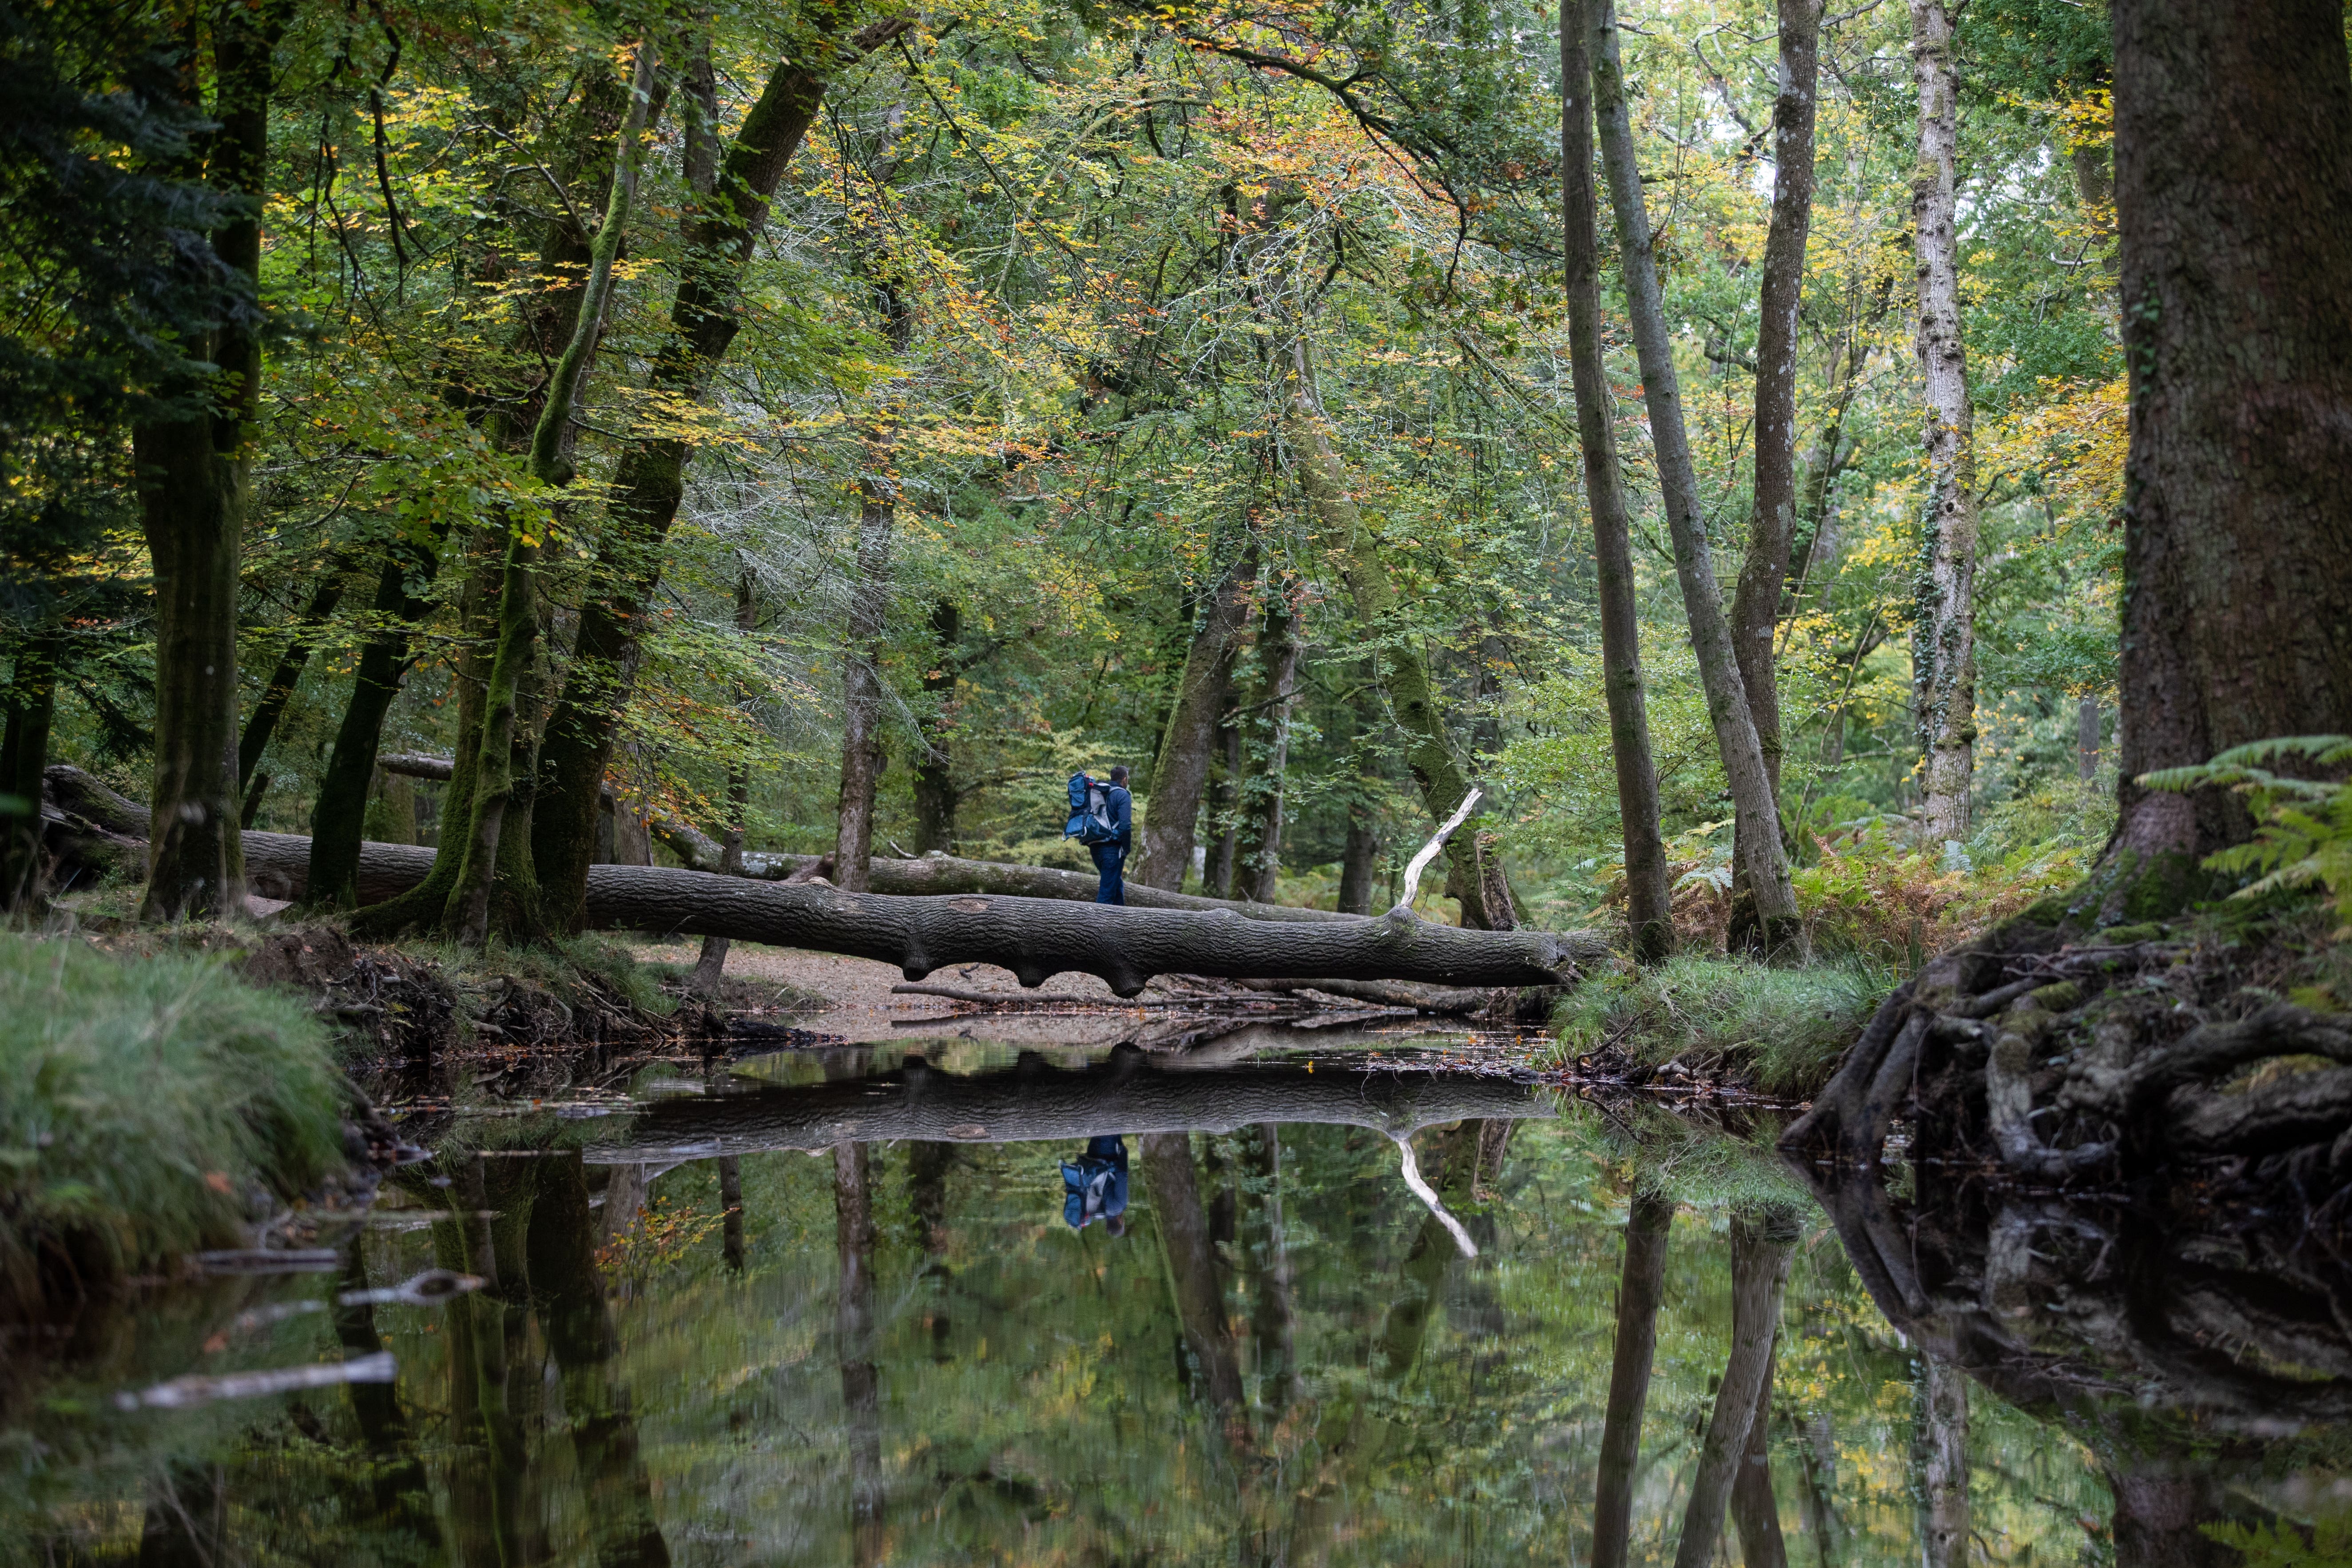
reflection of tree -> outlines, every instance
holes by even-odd
[[[1730,1229],[1733,1295],[1732,1344],[1694,1474],[1676,1557],[1676,1568],[1704,1568],[1714,1557],[1737,1475],[1750,1448],[1750,1433],[1769,1399],[1773,1347],[1797,1222],[1793,1213],[1777,1208],[1735,1211]]]
[[[1255,1279],[1253,1335],[1263,1398],[1277,1415],[1297,1400],[1298,1388],[1292,1269],[1283,1213],[1281,1151],[1277,1125],[1267,1122],[1255,1125],[1255,1140],[1247,1146],[1250,1170],[1259,1196],[1258,1210],[1263,1238]]]
[[[1598,1465],[1591,1559],[1595,1568],[1624,1568],[1630,1537],[1633,1492],[1642,1422],[1654,1362],[1656,1313],[1663,1292],[1667,1237],[1675,1206],[1671,1200],[1655,1193],[1636,1192],[1629,1210],[1617,1306],[1611,1378]]]
[[[426,1471],[416,1451],[414,1436],[401,1408],[397,1386],[392,1383],[362,1382],[345,1385],[362,1445],[374,1461],[371,1502],[384,1531],[412,1543],[421,1560],[437,1555],[438,1542]],[[348,1358],[373,1355],[383,1349],[373,1307],[365,1300],[340,1300],[364,1290],[369,1283],[357,1234],[346,1247],[334,1317],[337,1334]]]
[[[838,1267],[836,1335],[844,1405],[848,1423],[854,1559],[862,1566],[882,1561],[885,1546],[874,1292],[875,1230],[867,1144],[845,1142],[832,1150]]]
[[[1239,1455],[1253,1447],[1245,1416],[1238,1356],[1219,1280],[1217,1263],[1188,1133],[1152,1133],[1140,1139],[1142,1159],[1155,1221],[1167,1263],[1180,1328],[1195,1377],[1230,1449]]]
[[[947,1178],[958,1162],[959,1145],[941,1142],[916,1142],[909,1144],[909,1201],[924,1260],[922,1272],[930,1288],[930,1305],[927,1316],[933,1362],[943,1363],[950,1360],[952,1320],[947,1300],[953,1275],[945,1259],[950,1239],[947,1225]]]
[[[1925,1353],[1918,1435],[1923,1555],[1926,1568],[1968,1568],[1970,1530],[1968,1448],[1968,1399],[1965,1374],[1947,1360]]]

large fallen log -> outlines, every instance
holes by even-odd
[[[601,1142],[585,1152],[592,1163],[654,1163],[777,1150],[817,1150],[841,1142],[894,1140],[995,1142],[1085,1139],[1097,1134],[1196,1131],[1225,1132],[1259,1121],[1360,1125],[1399,1139],[1423,1127],[1468,1119],[1539,1119],[1557,1115],[1555,1099],[1538,1086],[1510,1079],[1390,1070],[1349,1070],[1324,1062],[1309,1072],[1297,1066],[1259,1066],[1202,1070],[1157,1066],[1139,1053],[1122,1051],[1101,1062],[1068,1071],[1045,1068],[969,1078],[931,1069],[918,1057],[889,1075],[803,1087],[662,1100],[631,1119],[615,1141]]]
[[[975,893],[1093,902],[1099,884],[1094,875],[1044,867],[975,860],[932,852],[918,858],[874,858],[869,872],[870,891],[904,897]],[[1245,900],[1223,900],[1151,889],[1129,881],[1126,888],[1127,907],[1199,910],[1229,910],[1252,920],[1327,923],[1360,920],[1367,917]],[[723,844],[674,816],[656,807],[646,815],[651,833],[689,869],[713,873],[723,871]],[[739,875],[756,880],[803,881],[814,875],[830,875],[831,858],[745,851]],[[421,778],[446,780],[452,773],[451,760],[416,753],[394,753],[378,759],[384,770]]]
[[[1133,996],[1156,974],[1174,973],[1224,977],[1424,981],[1450,986],[1530,986],[1566,984],[1580,965],[1604,956],[1607,943],[1594,934],[1469,931],[1424,921],[1402,907],[1381,917],[1296,923],[1256,921],[1229,909],[1196,913],[995,895],[908,896],[850,893],[826,885],[774,883],[670,868],[601,866],[590,869],[586,908],[592,925],[674,936],[713,935],[875,959],[898,965],[908,980],[920,980],[944,965],[975,963],[1000,964],[1029,987],[1064,971],[1096,974],[1121,996]],[[306,889],[310,841],[305,837],[254,832],[243,836],[248,879],[265,897],[299,899]],[[358,888],[363,902],[388,897],[423,879],[434,852],[413,846],[362,845]],[[85,798],[85,811],[113,815],[109,827],[145,829],[144,814],[114,795],[120,805]]]

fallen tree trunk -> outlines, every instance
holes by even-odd
[[[1535,986],[1565,984],[1581,964],[1606,955],[1606,942],[1591,933],[1476,931],[1433,924],[1401,909],[1382,917],[1281,924],[1246,918],[1231,908],[1194,913],[986,894],[919,897],[855,893],[816,883],[782,884],[666,868],[598,865],[590,873],[586,905],[590,925],[675,936],[713,935],[887,961],[915,981],[949,963],[990,963],[1011,971],[1028,987],[1065,971],[1096,974],[1121,996],[1133,996],[1156,974],[1173,973],[1224,977],[1426,981],[1451,986]],[[257,892],[293,900],[306,890],[310,841],[296,835],[247,834],[246,866]],[[435,852],[417,847],[363,844],[357,886],[363,901],[388,897],[424,879]],[[144,835],[145,822],[101,784],[82,775],[65,784],[112,831]]]
[[[894,1074],[792,1089],[662,1100],[631,1120],[618,1141],[593,1145],[584,1152],[590,1163],[635,1163],[889,1140],[992,1142],[1084,1139],[1106,1132],[1233,1131],[1252,1123],[1320,1123],[1369,1127],[1394,1139],[1432,1125],[1478,1118],[1549,1119],[1557,1114],[1555,1102],[1537,1086],[1504,1078],[1339,1069],[1328,1062],[1312,1073],[1292,1066],[1194,1070],[1156,1065],[1138,1053],[1125,1051],[1076,1070],[1035,1069],[977,1078],[940,1072],[915,1058]]]
[[[1093,902],[1099,884],[1094,875],[1035,866],[971,860],[934,852],[912,858],[876,858],[870,863],[868,891],[902,896],[931,896],[972,893]],[[727,871],[724,844],[668,813],[656,809],[646,818],[653,835],[689,869],[772,881],[804,881],[816,875],[830,877],[831,856],[804,856],[743,851],[740,871]],[[1129,881],[1125,892],[1127,907],[1208,911],[1223,909],[1258,921],[1330,923],[1367,918],[1330,911],[1241,900],[1225,900],[1166,891]],[[426,779],[447,780],[453,769],[449,759],[415,753],[396,753],[378,759],[384,771]]]

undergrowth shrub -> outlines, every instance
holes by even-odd
[[[1573,1056],[1612,1043],[1638,1061],[1654,1065],[1677,1058],[1695,1068],[1720,1067],[1747,1075],[1770,1093],[1803,1093],[1822,1082],[1898,977],[1887,968],[1854,960],[1797,968],[1772,968],[1746,960],[1685,953],[1657,966],[1597,976],[1578,988],[1563,1005],[1560,1019],[1561,1048]]]
[[[0,935],[0,1310],[31,1307],[45,1285],[95,1287],[200,1248],[238,1245],[253,1206],[310,1191],[341,1161],[341,1116],[348,1091],[333,1059],[328,1033],[299,998],[263,991],[238,980],[219,958],[198,954],[110,956],[77,939]]]

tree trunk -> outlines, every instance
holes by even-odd
[[[868,473],[862,482],[858,539],[845,647],[845,712],[834,879],[836,885],[852,891],[866,891],[869,881],[877,779],[883,758],[882,721],[885,694],[878,666],[891,583],[890,557],[896,503],[895,482],[887,474],[891,451],[886,441],[868,435]]]
[[[1243,723],[1239,714],[1228,714],[1221,729],[1222,773],[1212,799],[1212,821],[1218,826],[1215,852],[1209,858],[1202,892],[1220,900],[1234,900],[1241,834],[1238,818],[1246,775],[1246,747]]]
[[[534,816],[532,849],[549,919],[558,930],[578,930],[585,921],[585,884],[594,848],[596,813],[619,716],[634,683],[645,607],[659,586],[665,542],[681,502],[691,445],[684,436],[649,428],[623,452],[613,479],[609,524],[598,552],[596,588],[583,605],[565,683],[548,721],[541,750],[541,787]],[[830,74],[913,23],[909,12],[871,25],[853,41],[836,37],[840,11],[823,5],[811,19],[816,38],[774,68],[728,153],[714,197],[690,226],[688,262],[674,299],[668,334],[655,356],[651,390],[675,401],[699,401],[740,325],[737,297],[772,194],[815,116]]]
[[[933,663],[921,682],[930,704],[919,723],[921,745],[913,768],[916,855],[936,852],[951,855],[956,851],[956,817],[959,803],[950,747],[954,726],[953,709],[963,667],[960,661],[961,610],[953,601],[943,597],[935,603],[929,622],[934,642]]]
[[[853,1560],[860,1568],[884,1561],[886,1548],[874,1268],[876,1239],[868,1143],[842,1141],[832,1147],[838,1264],[836,1303],[836,1348],[848,1433]]]
[[[1261,717],[1267,732],[1265,753],[1254,792],[1248,796],[1252,821],[1246,838],[1250,850],[1246,896],[1255,901],[1273,903],[1277,895],[1284,815],[1284,793],[1297,675],[1301,652],[1295,616],[1276,598],[1268,602],[1260,639],[1261,657],[1267,664]]]
[[[1968,1392],[1966,1375],[1957,1365],[1923,1349],[1922,1417],[1918,1440],[1920,1472],[1922,1559],[1926,1568],[1969,1568],[1970,1529],[1968,1447]]]
[[[9,804],[0,805],[0,913],[37,911],[43,898],[42,805],[50,733],[54,720],[58,667],[64,652],[64,638],[53,634],[30,637],[17,648],[7,694],[5,731],[0,731],[0,797]]]
[[[237,616],[242,536],[250,501],[250,467],[263,369],[258,324],[241,317],[216,330],[208,357],[222,370],[208,413],[136,426],[131,440],[143,530],[153,566],[156,655],[154,771],[151,806],[163,829],[152,839],[142,919],[237,918],[246,912],[237,785]],[[291,8],[281,3],[214,12],[210,37],[215,92],[206,182],[241,209],[213,234],[213,249],[223,268],[258,287],[274,49]],[[193,95],[197,66],[190,57],[182,77]]]
[[[1751,1421],[1747,1443],[1730,1494],[1730,1511],[1741,1546],[1744,1568],[1787,1568],[1786,1544],[1780,1525],[1778,1503],[1772,1481],[1769,1446],[1773,1368],[1769,1355]]]
[[[730,1271],[740,1276],[747,1261],[744,1212],[740,1160],[733,1156],[724,1156],[716,1161],[722,1213],[722,1260]]]
[[[1200,1192],[1189,1131],[1148,1132],[1140,1138],[1142,1163],[1153,1215],[1164,1252],[1183,1339],[1213,1423],[1232,1450],[1251,1447],[1237,1352],[1220,1285],[1217,1262]]]
[[[728,779],[729,819],[717,869],[723,875],[741,874],[747,826],[750,776],[747,763],[739,761],[730,765]],[[691,983],[696,993],[714,997],[718,993],[730,943],[727,936],[706,936]],[[739,574],[736,595],[735,625],[738,631],[748,637],[756,626],[755,577],[748,568]],[[739,689],[738,699],[748,703],[751,693]],[[740,1216],[735,1220],[737,1250],[740,1243]],[[708,71],[707,51],[699,68]]]
[[[322,626],[335,610],[345,590],[351,562],[347,552],[330,561],[245,726],[237,749],[239,790],[247,790],[288,703],[297,689]]]
[[[1978,532],[1969,404],[1959,299],[1957,195],[1958,95],[1950,23],[1943,0],[1910,0],[1913,69],[1917,98],[1918,156],[1912,199],[1918,284],[1916,353],[1924,384],[1927,503],[1913,613],[1914,718],[1925,762],[1925,832],[1937,845],[1968,837],[1975,720],[1973,601]]]
[[[1590,0],[1594,25],[1593,98],[1601,158],[1616,221],[1622,272],[1679,583],[1716,739],[1749,858],[1747,865],[1768,950],[1778,951],[1801,938],[1777,809],[1723,608],[1696,486],[1638,166],[1621,63],[1614,0]]]
[[[2085,695],[2079,700],[2077,714],[2077,761],[2079,780],[2086,784],[2095,779],[2101,742],[2100,701],[2096,696]]]
[[[1283,421],[1297,474],[1327,548],[1336,555],[1360,625],[1375,629],[1394,624],[1402,614],[1394,586],[1349,489],[1347,473],[1330,437],[1303,340],[1293,348],[1292,380]],[[1434,824],[1449,819],[1471,788],[1439,710],[1426,660],[1416,646],[1402,641],[1380,650],[1381,683],[1393,717],[1406,735],[1405,759]],[[1463,924],[1471,929],[1490,928],[1470,836],[1458,833],[1448,845],[1446,894],[1460,900]]]
[[[1630,543],[1631,525],[1614,436],[1614,413],[1600,343],[1600,268],[1592,167],[1591,0],[1570,0],[1561,22],[1564,253],[1572,376],[1586,495],[1593,530],[1606,703],[1609,711],[1627,889],[1627,916],[1633,953],[1638,962],[1655,963],[1674,951],[1671,899],[1639,646],[1639,613]]]
[[[2318,0],[2263,0],[2219,7],[2167,0],[2120,0],[2114,5],[2116,160],[2126,352],[2131,384],[2122,655],[2121,817],[2107,855],[2110,870],[2158,878],[2137,910],[2193,895],[2195,860],[2251,831],[2244,809],[2222,790],[2187,795],[2143,790],[2131,781],[2147,770],[2201,762],[2221,750],[2262,737],[2352,731],[2352,434],[2340,415],[2352,402],[2352,85],[2337,8]]]
[[[1775,184],[1761,269],[1754,413],[1754,473],[1748,542],[1730,610],[1733,644],[1772,796],[1778,801],[1782,748],[1775,644],[1790,564],[1797,509],[1797,370],[1799,323],[1814,182],[1816,93],[1822,0],[1779,0],[1779,85],[1773,112]],[[1735,843],[1732,933],[1734,951],[1753,947],[1764,934],[1755,927],[1753,895],[1738,869],[1748,858]]]
[[[1655,1318],[1662,1298],[1668,1235],[1675,1205],[1662,1195],[1636,1192],[1629,1209],[1616,1312],[1612,1371],[1597,1470],[1591,1561],[1593,1568],[1625,1568],[1629,1554],[1632,1502],[1642,1423],[1655,1352]]]
[[[1125,1049],[1109,1058],[1066,1070],[1044,1068],[1033,1074],[974,1078],[933,1070],[916,1058],[890,1073],[770,1093],[663,1100],[648,1106],[589,1152],[593,1161],[620,1164],[652,1160],[709,1158],[778,1150],[821,1151],[849,1138],[882,1142],[903,1139],[944,1143],[1082,1141],[1114,1127],[1129,1134],[1230,1132],[1259,1121],[1368,1127],[1391,1137],[1464,1119],[1549,1119],[1559,1106],[1540,1087],[1499,1078],[1471,1079],[1320,1064],[1312,1073],[1287,1065],[1210,1068],[1162,1065]]]
[[[1139,844],[1137,867],[1129,873],[1129,884],[1178,892],[1188,870],[1223,708],[1256,572],[1256,552],[1254,541],[1224,567],[1198,609],[1175,699],[1152,769],[1150,791],[1138,834]]]
[[[1768,1398],[1773,1348],[1790,1254],[1799,1229],[1794,1213],[1776,1209],[1759,1214],[1735,1212],[1732,1224],[1733,1342],[1693,1477],[1675,1560],[1676,1568],[1706,1568],[1716,1556],[1732,1487],[1748,1443],[1759,1402]]]
[[[1343,847],[1341,877],[1337,900],[1339,912],[1368,916],[1371,910],[1381,845],[1375,819],[1367,803],[1351,795],[1348,804],[1346,839]]]
[[[1256,1138],[1247,1152],[1264,1232],[1254,1285],[1253,1334],[1263,1399],[1276,1412],[1286,1410],[1300,1398],[1302,1384],[1296,1349],[1296,1311],[1293,1300],[1294,1284],[1282,1199],[1282,1166],[1279,1125],[1269,1121],[1256,1124]]]

